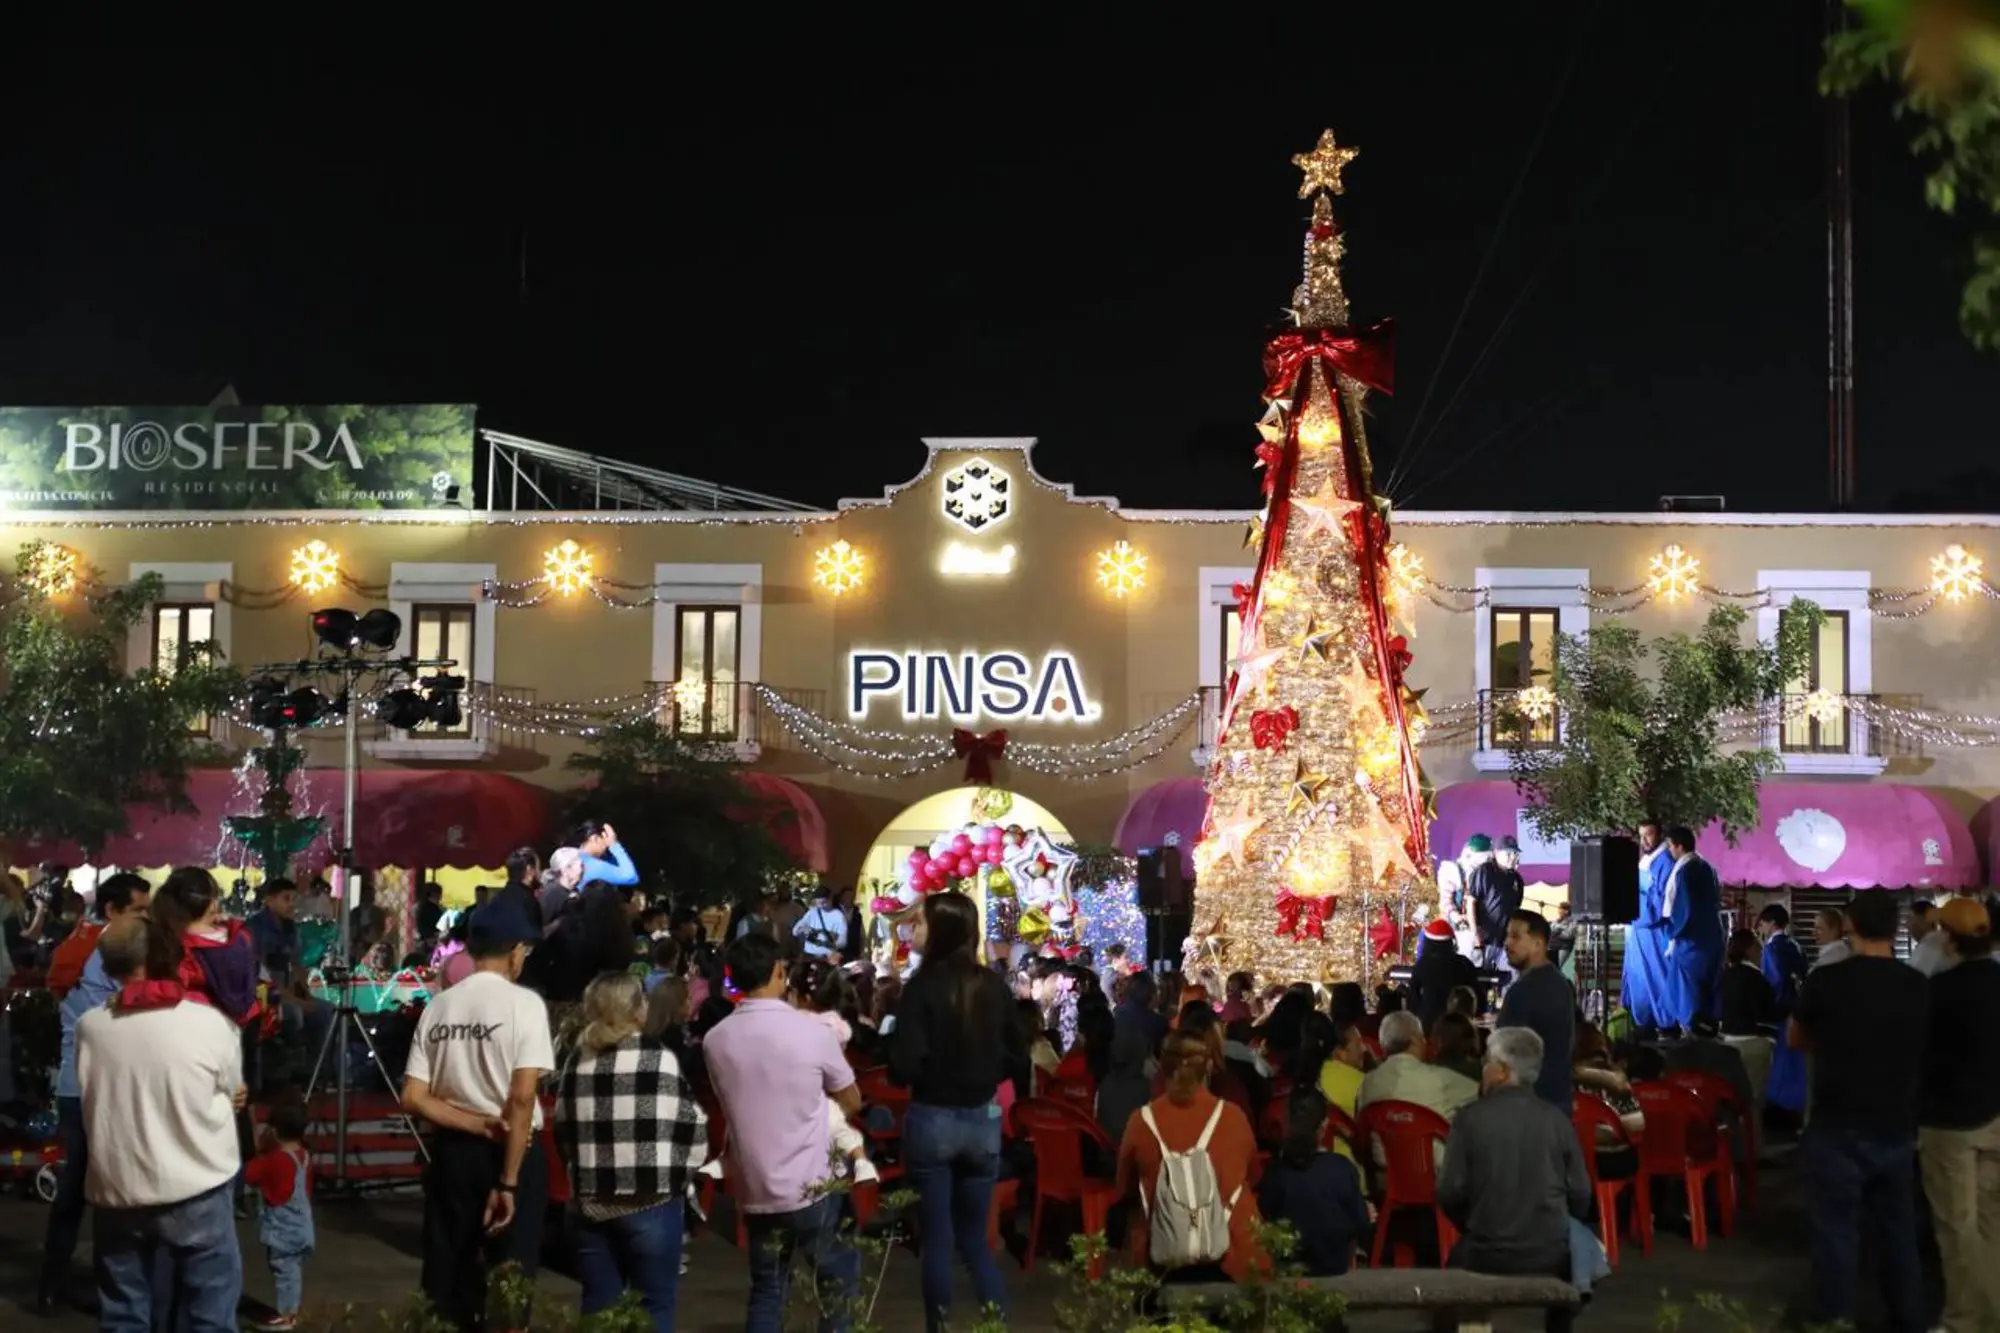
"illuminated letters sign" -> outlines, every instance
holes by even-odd
[[[978,576],[1004,576],[1012,573],[1017,549],[1012,543],[995,550],[985,550],[959,542],[952,542],[945,549],[939,563],[940,572],[949,575]]]
[[[851,718],[864,720],[878,699],[894,701],[905,721],[945,721],[971,723],[987,719],[1005,722],[1091,722],[1101,710],[1086,694],[1074,656],[1066,651],[1051,651],[1038,662],[1013,651],[981,653],[894,652],[859,650],[849,653],[848,705]]]

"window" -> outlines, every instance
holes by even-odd
[[[1518,704],[1521,692],[1532,687],[1550,688],[1553,676],[1559,619],[1557,608],[1505,608],[1491,610],[1489,678],[1490,749],[1518,744],[1554,746],[1558,735],[1558,717],[1554,708],[1524,712]]]
[[[674,730],[681,736],[709,740],[731,740],[735,738],[738,713],[736,696],[740,673],[740,606],[680,606],[679,610],[673,695]]]
[[[1221,617],[1219,679],[1226,683],[1233,669],[1233,664],[1240,654],[1241,632],[1241,615],[1239,607],[1234,603],[1218,607]]]
[[[1849,618],[1845,611],[1827,611],[1814,637],[1803,671],[1787,686],[1780,741],[1781,751],[1805,753],[1847,753],[1850,743],[1847,707],[1829,720],[1815,719],[1803,708],[1805,697],[1821,691],[1844,698],[1849,692],[1848,654]],[[1781,628],[1788,612],[1781,612],[1779,620]]]
[[[468,603],[414,603],[411,608],[413,654],[419,659],[440,659],[453,661],[457,665],[442,670],[470,681],[474,664],[475,607]],[[414,737],[466,739],[472,736],[470,701],[468,697],[459,726],[444,728],[435,723],[425,723],[408,733]],[[440,668],[420,668],[419,678],[439,674]]]
[[[161,674],[171,675],[186,663],[191,646],[212,642],[215,637],[215,607],[209,603],[157,604],[153,610],[152,642],[150,666]],[[213,719],[203,714],[190,722],[190,732],[206,736],[211,729]]]

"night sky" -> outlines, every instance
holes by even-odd
[[[925,8],[919,25],[806,29],[763,7],[633,30],[466,32],[455,46],[390,29],[352,49],[303,31],[258,48],[243,35],[105,50],[55,26],[16,37],[0,144],[0,403],[203,403],[229,384],[249,403],[478,401],[483,426],[809,502],[875,494],[920,466],[920,435],[1038,435],[1043,473],[1144,507],[1251,507],[1260,341],[1296,284],[1303,211],[1291,162],[1327,126],[1362,150],[1340,203],[1356,315],[1399,319],[1399,394],[1373,400],[1376,473],[1397,503],[1425,508],[1650,508],[1662,493],[1726,493],[1731,509],[1819,509],[1826,496],[1824,118],[1815,86],[1821,7],[1801,0],[1678,3],[1237,7],[1224,25],[1174,28],[1162,15],[1092,31],[1063,16]],[[1954,322],[1971,228],[1925,211],[1918,168],[1882,96],[1855,106],[1861,503],[2000,504],[2000,479],[1967,486],[2000,416],[2000,363],[1966,345]]]

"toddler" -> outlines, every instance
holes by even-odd
[[[127,985],[119,1002],[129,1008],[169,1007],[185,998],[212,1006],[242,1026],[257,1020],[265,1009],[258,997],[260,964],[254,942],[241,921],[225,916],[219,889],[211,873],[197,867],[175,869],[152,898],[150,914],[153,930],[179,938],[180,954],[177,973]]]
[[[309,1117],[302,1103],[291,1100],[274,1106],[259,1141],[260,1154],[245,1168],[245,1183],[259,1191],[263,1201],[258,1230],[273,1277],[275,1314],[257,1326],[267,1330],[290,1330],[296,1328],[302,1293],[303,1265],[316,1243],[310,1200],[311,1163],[303,1141]]]

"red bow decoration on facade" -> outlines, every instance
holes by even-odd
[[[954,729],[951,742],[956,756],[966,760],[965,781],[971,785],[989,785],[993,779],[992,764],[1003,758],[1009,735],[1005,729],[996,729],[982,736],[963,729]]]
[[[1281,887],[1276,898],[1277,922],[1273,935],[1301,939],[1325,940],[1325,925],[1332,915],[1337,900],[1334,895],[1310,896],[1298,895],[1288,887]]]
[[[1265,364],[1268,384],[1278,393],[1294,382],[1307,358],[1317,358],[1367,386],[1385,393],[1394,393],[1393,321],[1385,320],[1363,329],[1335,328],[1288,330],[1273,337],[1267,346]]]
[[[1298,728],[1300,718],[1296,707],[1286,706],[1280,708],[1259,710],[1253,713],[1250,720],[1250,727],[1253,743],[1257,749],[1282,749],[1291,733]]]
[[[1400,954],[1402,942],[1401,935],[1388,908],[1385,906],[1379,909],[1378,920],[1368,929],[1368,939],[1374,950],[1374,955],[1378,960]]]

